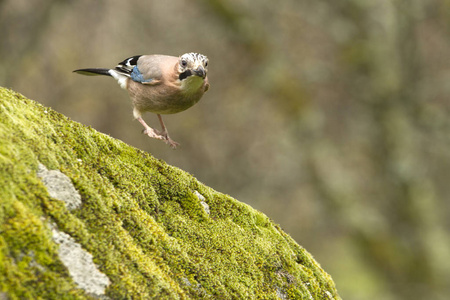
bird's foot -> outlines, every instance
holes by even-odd
[[[180,144],[176,142],[170,138],[167,131],[162,132],[156,131],[165,139],[163,139],[166,144],[168,144],[171,148],[176,149]]]
[[[162,135],[156,130],[152,128],[148,127],[141,132],[152,138],[158,139],[161,140],[166,140],[166,137]]]
[[[164,140],[166,144],[168,144],[171,148],[176,149],[180,144],[174,141],[168,136],[166,136],[168,137]]]
[[[148,127],[142,131],[143,133],[152,138],[162,140],[171,147],[171,148],[176,149],[180,144],[171,139],[168,134],[166,130],[166,132],[161,132],[157,130],[150,127]]]

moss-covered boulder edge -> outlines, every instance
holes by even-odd
[[[0,87],[0,298],[5,299],[292,299],[339,299],[333,281],[308,252],[296,243],[265,215],[234,199],[202,184],[191,175],[122,142],[82,125],[11,90]]]

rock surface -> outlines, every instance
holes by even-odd
[[[238,201],[206,186],[184,171],[168,165],[144,152],[75,122],[12,91],[0,87],[0,294],[3,299],[224,299],[340,299],[331,278],[318,264],[307,251],[295,242],[265,215]]]

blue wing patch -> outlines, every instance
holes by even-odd
[[[131,79],[134,81],[144,83],[152,82],[153,78],[145,79],[142,74],[139,70],[137,66],[134,66],[130,74]]]

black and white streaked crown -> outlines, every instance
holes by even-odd
[[[208,58],[204,55],[199,53],[189,52],[191,53],[186,53],[180,56],[180,60],[185,60],[193,62],[197,61],[203,63],[204,67],[207,67],[208,63]]]

